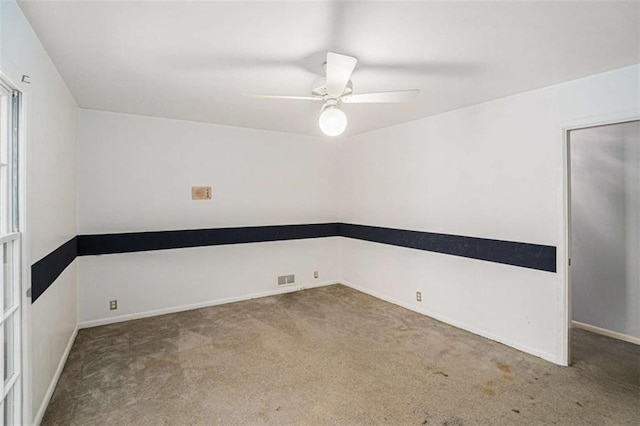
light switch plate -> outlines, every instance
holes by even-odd
[[[192,199],[195,200],[207,200],[211,199],[211,187],[207,187],[196,186],[192,187]]]

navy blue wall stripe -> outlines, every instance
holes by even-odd
[[[186,230],[108,234],[82,235],[75,237],[32,266],[32,303],[36,300],[77,256],[109,254],[220,245],[317,238],[339,236],[392,245],[459,256],[551,272],[556,272],[556,248],[552,246],[443,234],[340,223],[286,225]]]
[[[556,248],[552,246],[462,236],[369,226],[346,224],[340,224],[340,235],[344,237],[422,250],[459,256],[551,272],[556,272]]]
[[[193,247],[233,244],[277,241],[338,236],[339,223],[327,223],[325,224],[314,224],[244,227],[169,231],[146,232],[117,234],[85,235],[78,235],[78,255],[96,255]]]
[[[74,237],[31,266],[31,292],[32,304],[47,289],[77,256],[77,237]]]

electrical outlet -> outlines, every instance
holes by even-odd
[[[314,271],[314,279],[318,279],[319,277],[319,271]]]
[[[118,304],[117,300],[112,300],[109,302],[109,306],[110,310],[117,310],[118,308]]]
[[[210,200],[211,198],[211,187],[194,187],[196,186],[192,187],[192,199],[195,200]]]
[[[290,275],[286,276],[286,282],[287,284],[294,283],[295,281],[295,275],[291,274],[293,275]]]
[[[423,301],[422,300],[422,295],[420,291],[417,291],[416,294],[416,300],[419,302]]]

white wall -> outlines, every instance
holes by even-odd
[[[344,179],[342,198],[344,222],[542,244],[558,247],[558,273],[552,273],[353,240],[343,240],[343,279],[365,291],[558,363],[566,363],[564,278],[566,260],[564,255],[563,158],[563,128],[587,118],[594,120],[609,114],[636,113],[640,110],[640,65],[619,70],[513,96],[357,136],[341,144]],[[423,303],[414,301],[417,290],[423,293]]]
[[[579,130],[571,132],[572,269],[573,319],[582,323],[640,338],[640,252],[638,248],[640,237],[638,198],[640,191],[639,179],[640,121]]]
[[[27,167],[26,186],[27,220],[25,226],[28,253],[25,262],[30,266],[76,235],[76,209],[77,105],[20,9],[14,1],[1,1],[0,6],[0,71],[17,84],[23,74],[31,76],[31,84],[19,86],[24,93],[26,128]],[[23,313],[30,323],[29,336],[24,348],[31,361],[25,370],[25,386],[31,389],[32,401],[25,401],[27,409],[32,408],[25,422],[29,423],[34,416],[43,412],[56,374],[78,322],[76,263],[72,263],[44,294],[33,305],[23,304]],[[29,280],[28,274],[24,279],[25,290]]]
[[[336,199],[338,180],[337,146],[335,140],[182,121],[86,110],[80,112],[79,143],[78,225],[80,234],[333,222],[337,220]],[[81,323],[89,325],[201,304],[213,303],[325,283],[336,282],[339,276],[338,238],[319,239],[197,248],[79,258]],[[191,201],[191,186],[212,186],[213,199],[209,201]],[[277,287],[277,275],[296,273],[296,286]],[[119,310],[108,311],[108,300],[119,300]],[[314,270],[320,271],[320,279],[313,279]]]

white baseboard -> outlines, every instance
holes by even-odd
[[[219,299],[185,305],[164,308],[112,317],[86,321],[81,322],[78,326],[82,329],[138,319],[191,310],[218,305],[253,299],[319,287],[331,285],[340,283],[336,280],[331,280],[318,283],[314,283],[298,285],[287,285],[271,290],[228,298]]]
[[[609,330],[595,326],[583,323],[576,321],[571,321],[572,328],[576,328],[581,329],[613,338],[620,340],[638,345],[640,345],[640,338]]]
[[[533,355],[559,365],[563,365],[555,355],[509,340],[473,326],[447,318],[416,306],[399,301],[388,296],[359,286],[343,280],[341,283],[358,291],[418,313],[435,319],[453,326],[506,345],[516,349]]]
[[[77,324],[69,340],[62,357],[61,358],[53,378],[45,394],[45,396],[38,410],[34,419],[34,425],[39,426],[42,420],[48,406],[65,365],[69,354],[78,333],[79,327]]]

